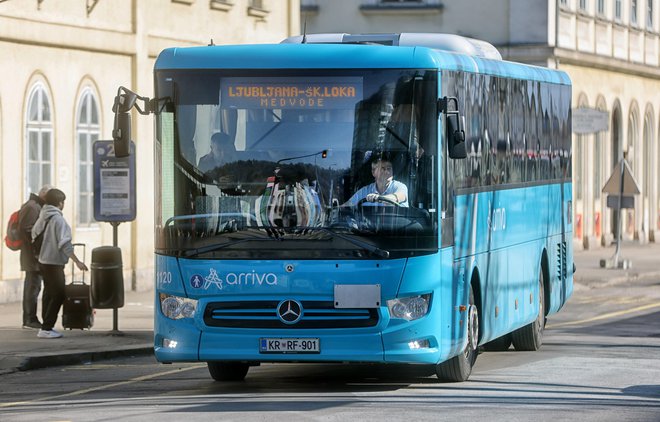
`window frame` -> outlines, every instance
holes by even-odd
[[[28,96],[25,114],[25,136],[24,140],[25,150],[25,156],[24,165],[26,198],[32,193],[37,193],[41,187],[47,184],[53,184],[54,176],[54,141],[53,114],[53,107],[50,95],[46,85],[41,81],[37,81],[32,87]],[[31,137],[32,134],[36,134],[36,144],[37,150],[34,155],[36,158],[32,160]],[[36,120],[31,120],[33,103],[35,96],[37,96],[36,103],[37,108],[36,115]],[[44,142],[48,143],[48,149],[49,155],[48,159],[44,159]],[[48,119],[44,120],[44,103],[48,108]],[[38,175],[32,175],[31,168],[38,168]],[[46,141],[42,138],[48,133],[48,140]],[[49,170],[44,175],[44,168],[47,166]]]
[[[90,226],[98,224],[94,218],[93,144],[97,140],[100,138],[101,128],[101,119],[97,96],[91,87],[85,87],[81,92],[78,98],[78,104],[76,110],[75,134],[76,156],[76,177],[77,189],[76,196],[77,204],[76,220],[78,225],[83,226]],[[87,189],[84,191],[81,181],[81,175],[83,167],[85,168],[86,182]],[[86,142],[86,157],[82,157],[83,151],[81,142],[84,135],[84,142]],[[87,211],[87,218],[83,219],[83,214],[81,211],[84,205]],[[85,105],[85,121],[81,121],[81,113]],[[91,121],[94,110],[96,115],[96,122]]]

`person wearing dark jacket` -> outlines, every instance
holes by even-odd
[[[37,220],[41,209],[45,202],[45,195],[51,187],[50,185],[44,185],[40,190],[37,196],[32,192],[28,201],[21,206],[19,213],[19,229],[23,240],[20,251],[20,262],[21,270],[25,272],[22,307],[23,312],[22,319],[22,327],[28,329],[41,329],[41,323],[37,316],[38,297],[41,290],[42,278],[39,268],[39,264],[33,252],[31,245],[31,231],[34,224]]]
[[[32,239],[34,239],[42,232],[44,233],[42,246],[38,258],[40,268],[44,284],[44,292],[42,300],[42,325],[36,337],[49,339],[62,337],[62,334],[54,329],[58,314],[65,298],[65,280],[64,267],[70,258],[81,271],[88,271],[87,267],[74,253],[72,242],[71,228],[64,218],[62,212],[66,196],[61,190],[53,188],[45,196],[46,203],[40,212],[39,216],[32,229]]]
[[[199,170],[203,172],[209,172],[215,169],[235,160],[236,158],[236,148],[229,135],[223,132],[217,132],[211,136],[211,145],[210,152],[200,158],[198,165]]]

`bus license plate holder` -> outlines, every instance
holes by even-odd
[[[316,354],[320,353],[320,338],[260,338],[259,343],[259,353],[266,354]]]
[[[381,303],[381,284],[375,284],[371,285],[334,285],[334,307],[337,309],[346,309],[365,308],[367,309],[380,307]]]

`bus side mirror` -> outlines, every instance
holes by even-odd
[[[131,130],[131,120],[130,111],[135,105],[138,98],[137,94],[123,87],[119,87],[112,109],[115,114],[114,124],[112,133],[114,144],[115,156],[121,158],[129,156],[130,152]]]
[[[155,99],[150,99],[147,97],[143,97],[122,86],[120,86],[114,100],[112,110],[115,115],[114,124],[112,134],[114,142],[115,156],[119,158],[130,156],[131,130],[131,118],[130,111],[134,106],[140,114],[147,115],[151,113],[160,113],[160,111],[171,103],[170,97]],[[142,102],[142,107],[139,106],[138,100]]]
[[[129,112],[116,112],[114,128],[112,132],[114,143],[115,156],[119,158],[127,157],[130,153],[131,129],[131,116]]]
[[[455,159],[463,159],[467,157],[465,142],[465,133],[462,128],[461,121],[463,117],[456,114],[449,114],[446,119],[447,123],[447,131],[448,153],[450,158]]]
[[[458,108],[458,99],[455,97],[444,97],[438,100],[438,110],[446,115],[446,139],[449,157],[453,159],[463,159],[467,157],[465,142],[465,133],[463,129],[464,125],[464,117],[460,115]],[[449,110],[449,102],[454,102],[455,106],[454,110]]]

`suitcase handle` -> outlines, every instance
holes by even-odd
[[[85,259],[86,251],[86,243],[72,243],[73,248],[76,255],[80,261],[84,263]],[[72,260],[71,267],[72,265],[71,276],[71,284],[85,284],[85,271],[82,271],[82,280],[75,280],[75,269],[76,267],[74,262]],[[75,251],[77,247],[82,247],[82,255],[77,254]]]

